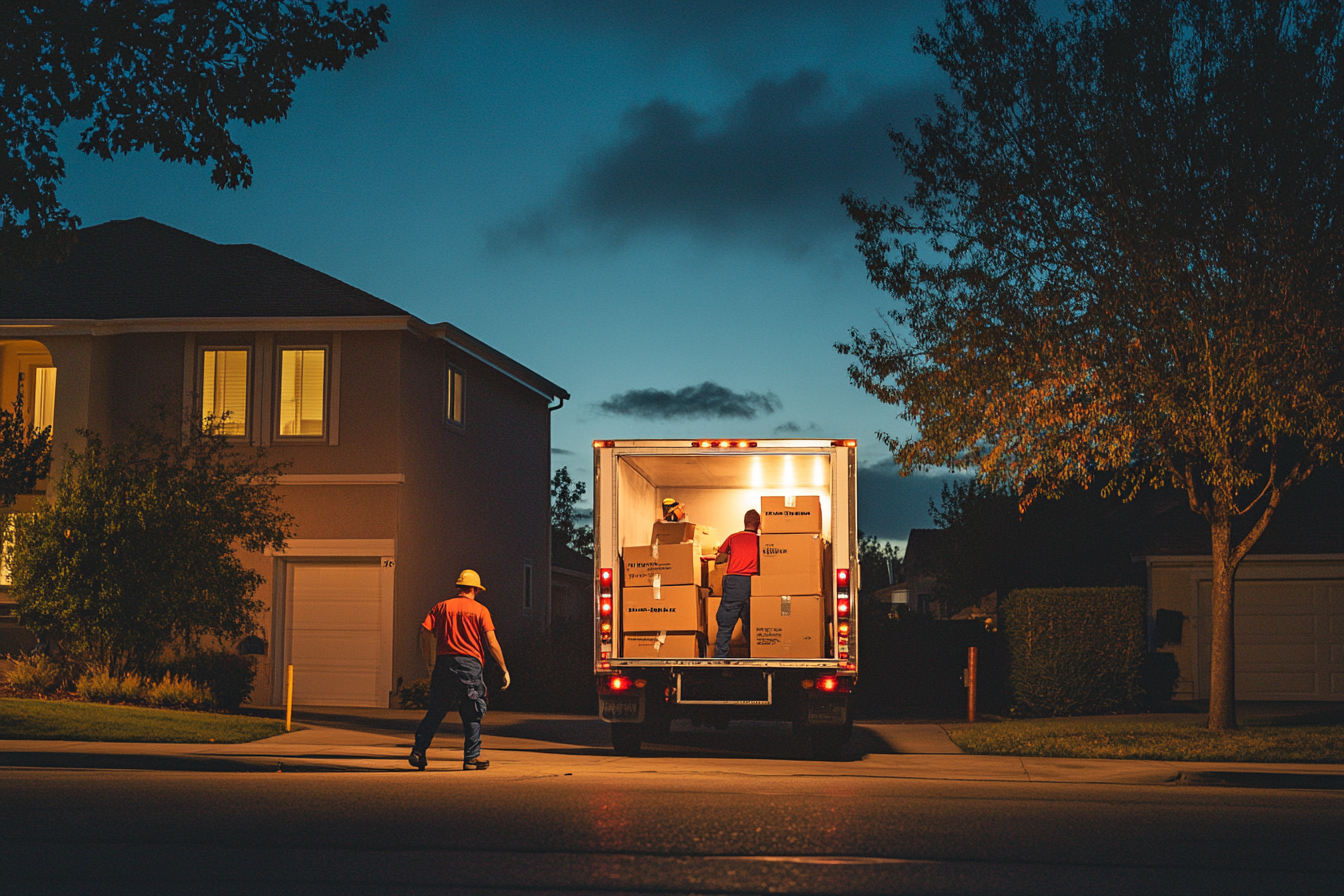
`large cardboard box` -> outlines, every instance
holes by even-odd
[[[707,633],[706,656],[713,658],[718,629],[716,617],[722,597],[710,595],[706,602]],[[748,641],[740,618],[735,624],[730,641],[730,657],[746,657],[750,655]]]
[[[699,632],[653,632],[651,633],[630,633],[623,636],[623,658],[700,658],[704,636]]]
[[[798,534],[770,534],[762,533],[760,537],[760,575],[752,580],[752,594],[782,595],[823,593],[823,562],[825,545],[820,535]]]
[[[694,543],[683,544],[665,544],[645,546],[627,546],[623,552],[623,584],[628,587],[647,587],[654,585],[653,576],[659,576],[660,585],[701,585],[701,562],[699,553]]]
[[[656,521],[653,526],[651,544],[675,544],[693,542],[702,545],[702,552],[713,553],[717,545],[712,527],[686,522],[676,522]]]
[[[750,628],[750,655],[754,658],[821,658],[824,652],[825,638],[824,611],[822,597],[818,594],[777,596],[753,594],[751,599]]]
[[[621,592],[622,615],[622,632],[704,631],[703,606],[706,590],[694,585],[684,585],[653,587],[625,587]]]
[[[707,588],[710,588],[710,581],[714,574],[716,563],[714,558],[702,556],[700,559],[701,569],[701,577],[697,584]],[[720,579],[722,574],[720,572]]]
[[[761,496],[761,501],[762,533],[787,534],[822,534],[821,498],[817,496]]]
[[[717,565],[711,565],[708,574],[708,579],[707,583],[710,593],[714,595],[722,596],[723,590],[723,578],[726,571],[727,565],[725,564],[721,566]]]

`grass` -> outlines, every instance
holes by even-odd
[[[1078,758],[1237,762],[1344,763],[1344,720],[1339,712],[1287,719],[1252,721],[1237,730],[1221,734],[1208,731],[1203,720],[1138,717],[1020,720],[974,724],[950,729],[950,737],[964,752],[976,754]]]
[[[276,735],[284,731],[283,722],[242,716],[50,700],[0,699],[0,739],[154,743],[244,743]]]

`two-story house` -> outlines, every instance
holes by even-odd
[[[83,444],[76,431],[87,428],[115,440],[159,400],[193,419],[227,414],[229,433],[241,446],[264,446],[270,459],[288,462],[279,490],[297,532],[282,554],[242,556],[268,580],[257,596],[266,604],[259,624],[265,643],[253,703],[280,703],[284,666],[295,665],[295,702],[309,704],[387,706],[397,678],[423,677],[416,632],[429,607],[449,594],[461,567],[478,569],[502,640],[545,630],[551,586],[549,511],[550,412],[569,396],[562,388],[448,323],[430,324],[372,295],[256,245],[220,245],[140,217],[83,229],[69,259],[0,289],[0,399],[8,406],[23,389],[27,411],[38,426],[52,425],[55,449]]]

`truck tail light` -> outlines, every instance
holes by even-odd
[[[828,692],[834,692],[837,687],[837,678],[828,676],[821,678],[816,681],[816,687],[819,691]]]
[[[851,654],[850,640],[851,632],[851,608],[852,604],[850,586],[850,570],[846,568],[836,569],[836,643],[838,658],[843,662],[848,660]],[[818,687],[822,686],[819,680]]]
[[[613,612],[614,608],[613,589],[613,568],[601,568],[599,572],[599,629],[601,642],[608,644],[613,641]]]
[[[627,678],[618,675],[611,677],[608,681],[608,687],[613,691],[621,691],[628,690],[631,686],[631,681]]]

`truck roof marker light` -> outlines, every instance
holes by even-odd
[[[853,448],[857,447],[857,441],[852,439],[848,440],[832,440],[831,445],[834,447],[846,447]]]
[[[595,449],[604,448],[611,448],[615,447],[615,440],[593,440],[593,446]]]

